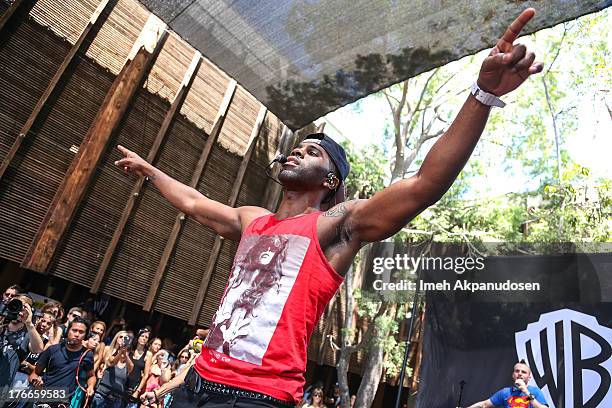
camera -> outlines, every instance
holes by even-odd
[[[17,320],[21,311],[23,310],[23,303],[20,299],[14,298],[7,303],[0,303],[0,316],[3,316],[6,320],[10,321]]]
[[[129,347],[131,343],[132,338],[128,335],[124,335],[121,337],[123,340],[123,347]]]

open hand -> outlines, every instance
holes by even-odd
[[[531,75],[541,72],[544,65],[540,62],[535,62],[535,54],[532,52],[527,52],[526,46],[521,44],[514,45],[513,43],[519,35],[524,26],[532,19],[535,14],[535,9],[529,8],[524,11],[511,23],[483,63],[479,75],[477,83],[480,88],[497,96],[501,96],[512,91],[522,84]]]
[[[135,172],[139,176],[143,176],[147,175],[146,170],[152,166],[137,154],[118,144],[117,149],[123,154],[124,158],[121,159],[114,162],[115,165],[123,169],[127,175],[131,171]]]

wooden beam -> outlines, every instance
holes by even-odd
[[[70,221],[93,176],[100,158],[113,132],[117,129],[135,94],[152,65],[163,44],[167,34],[165,24],[157,17],[151,14],[124,66],[112,85],[67,172],[28,251],[21,264],[24,268],[45,272]]]
[[[102,0],[92,15],[87,25],[81,33],[78,39],[64,59],[62,63],[42,95],[12,145],[9,151],[0,164],[0,181],[9,166],[26,136],[27,136],[49,98],[56,88],[58,84],[63,77],[69,65],[73,62],[76,55],[83,48],[88,48],[84,46],[91,35],[95,35],[97,30],[93,30],[94,26],[98,23],[98,27],[103,24],[105,19],[99,19],[100,15],[108,8],[112,9],[117,1]]]
[[[273,180],[268,180],[268,181],[262,202],[262,206],[270,211],[275,212],[278,204],[282,189],[282,186]],[[281,134],[277,150],[275,156],[281,153],[288,156],[293,147],[295,140],[295,134],[285,125],[283,125],[283,130]],[[278,175],[281,167],[277,163],[271,172],[271,174],[274,179],[278,179]]]
[[[16,13],[19,8],[23,5],[27,3],[33,3],[33,0],[15,0],[9,7],[0,17],[0,37],[4,37],[5,33],[3,31],[6,25]]]
[[[214,122],[211,132],[203,149],[189,184],[190,187],[196,188],[199,182],[210,155],[212,148],[218,137],[235,93],[237,85],[236,80],[230,80]],[[185,213],[179,212],[176,217],[174,225],[163,252],[143,307],[143,310],[150,311],[158,291],[162,279],[166,271],[168,262],[174,249],[185,219]]]
[[[236,206],[237,199],[244,180],[245,175],[259,135],[267,112],[266,106],[262,106],[259,112],[248,143],[246,152],[243,157],[227,204],[232,207]],[[196,299],[193,306],[191,316],[189,320],[189,325],[195,325],[208,288],[210,279],[212,272],[215,267],[221,250],[223,239],[220,235],[217,235],[211,252],[209,258],[206,269],[203,275]]]
[[[155,163],[161,144],[166,137],[171,124],[179,111],[193,82],[195,75],[202,61],[201,53],[196,51],[190,65],[187,70],[169,109],[165,116],[157,135],[148,153],[146,160],[150,163]],[[106,271],[135,205],[140,196],[140,194],[146,178],[142,177],[137,180],[132,189],[117,226],[100,265],[95,278],[90,288],[90,293],[97,293],[103,280]]]

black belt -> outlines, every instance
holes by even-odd
[[[295,406],[292,402],[281,400],[265,394],[234,387],[227,385],[206,380],[191,368],[185,380],[185,385],[191,390],[196,393],[202,391],[213,394],[238,397],[270,402],[281,406],[294,408]]]

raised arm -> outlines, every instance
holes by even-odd
[[[209,199],[198,191],[174,179],[153,166],[135,153],[120,145],[118,149],[125,157],[115,162],[115,165],[123,169],[127,173],[131,171],[142,177],[148,177],[168,201],[176,208],[202,224],[211,228],[224,237],[236,240],[240,238],[242,229],[253,219],[266,213],[265,209],[257,207],[246,207],[234,208],[216,201]]]
[[[369,242],[384,239],[396,233],[412,219],[426,208],[439,200],[452,184],[466,163],[482,133],[489,115],[490,107],[483,104],[470,94],[451,126],[439,140],[434,144],[416,175],[393,184],[375,195],[370,199],[346,204],[347,215],[345,219],[351,230],[360,241]],[[512,45],[523,27],[535,14],[535,9],[527,9],[510,25],[483,63],[477,81],[478,86],[484,91],[499,96],[509,93],[523,83],[530,75],[540,72],[543,67],[541,63],[534,63],[535,54],[527,51],[525,45]]]

